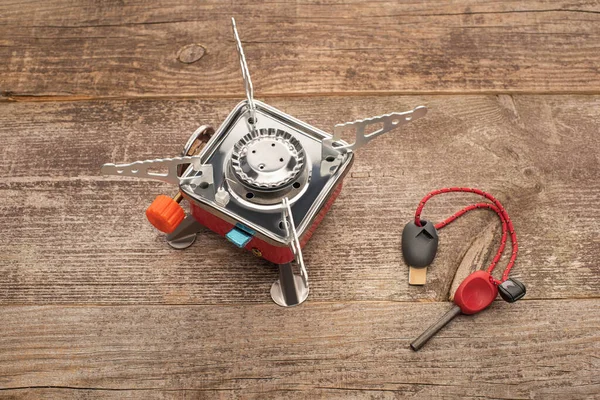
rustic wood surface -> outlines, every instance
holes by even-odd
[[[600,88],[600,7],[597,1],[511,1],[481,2],[466,0],[449,2],[432,0],[407,2],[389,1],[236,1],[160,0],[108,1],[56,0],[37,1],[11,0],[0,3],[0,57],[3,61],[0,88],[5,98],[42,97],[96,98],[103,97],[241,96],[240,72],[229,20],[232,15],[238,20],[257,93],[264,96],[323,94],[501,92],[597,92]]]
[[[187,0],[127,1],[11,1],[0,2],[0,291],[0,398],[129,398],[152,399],[213,398],[303,399],[324,398],[476,398],[561,399],[600,398],[600,171],[600,5],[597,1],[415,2],[310,1],[228,2]],[[244,95],[229,23],[230,15],[238,20],[258,98],[327,132],[337,123],[423,104],[430,108],[428,116],[361,148],[340,196],[304,251],[311,280],[310,300],[295,309],[280,309],[271,302],[268,291],[277,274],[276,269],[207,231],[186,251],[173,251],[142,214],[156,194],[173,192],[171,185],[99,176],[100,164],[177,155],[192,131],[203,123],[219,124]],[[513,275],[527,284],[527,298],[513,305],[498,301],[480,315],[459,317],[417,354],[407,344],[446,309],[458,284],[471,271],[489,264],[501,238],[497,217],[483,210],[472,212],[441,231],[440,249],[424,287],[410,287],[400,251],[400,233],[422,196],[435,187],[475,186],[495,194],[504,203],[517,229],[521,251]],[[453,194],[429,202],[423,216],[437,222],[476,198]]]
[[[394,133],[383,136],[358,152],[351,174],[337,202],[305,250],[312,280],[312,301],[363,300],[445,300],[459,263],[477,269],[494,255],[501,230],[496,215],[485,210],[474,212],[442,230],[440,254],[430,271],[428,284],[423,288],[409,286],[400,250],[401,227],[409,221],[420,198],[432,188],[458,185],[480,187],[498,196],[513,217],[523,251],[514,274],[528,283],[530,298],[597,297],[600,284],[600,227],[597,222],[600,193],[598,121],[600,117],[600,98],[593,96],[426,96],[392,97],[273,99],[269,103],[325,130],[338,122],[426,103],[431,110],[427,117]],[[204,121],[222,121],[238,100],[197,100],[193,101],[140,101],[21,103],[7,104],[0,108],[0,124],[6,128],[0,142],[6,155],[0,166],[4,180],[0,184],[2,228],[11,233],[0,238],[0,256],[5,260],[0,299],[9,304],[151,303],[212,304],[268,301],[267,293],[277,269],[207,232],[187,251],[173,251],[144,217],[144,210],[157,194],[173,192],[171,185],[98,175],[103,162],[123,162],[178,154],[190,133]],[[473,195],[449,195],[429,203],[424,216],[438,221],[476,199]]]
[[[442,303],[352,302],[308,302],[299,308],[283,309],[270,304],[260,305],[184,306],[66,307],[14,306],[0,308],[3,324],[0,383],[11,395],[35,398],[44,395],[65,396],[146,398],[150,396],[172,398],[221,398],[254,397],[264,399],[295,398],[365,398],[388,399],[410,397],[433,399],[453,397],[468,398],[514,398],[559,399],[597,395],[600,389],[598,374],[600,345],[597,329],[600,322],[600,303],[597,299],[548,301],[529,300],[512,305],[497,301],[487,312],[471,317],[461,316],[417,354],[407,347],[416,332],[422,328],[422,321],[434,319],[449,307]]]

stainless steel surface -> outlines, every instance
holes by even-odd
[[[203,227],[194,217],[190,215],[185,218],[179,225],[174,232],[166,236],[167,243],[174,249],[184,249],[190,246],[195,242],[197,234]]]
[[[392,113],[341,124],[335,125],[333,137],[323,141],[323,148],[322,157],[324,158],[331,154],[332,149],[342,152],[354,151],[363,146],[375,138],[398,127],[420,118],[426,115],[427,109],[423,106],[419,106],[408,112],[396,113]],[[341,137],[342,132],[348,128],[355,128],[355,142],[348,145],[340,145],[336,143]],[[375,124],[381,124],[382,128],[369,134],[365,134],[366,128]]]
[[[305,153],[299,141],[289,133],[279,129],[264,128],[244,135],[234,146],[231,158],[231,164],[235,175],[243,184],[256,189],[262,190],[279,189],[288,184],[299,175],[305,166]]]
[[[139,161],[127,164],[104,164],[101,171],[104,175],[112,175],[127,176],[147,179],[151,179],[179,185],[181,189],[193,190],[197,195],[209,200],[214,201],[216,190],[214,183],[213,170],[213,166],[209,164],[200,164],[201,160],[201,155],[196,156],[190,156],[151,160]],[[180,177],[178,171],[178,167],[183,164],[189,164],[188,171],[194,171],[194,174],[184,177]],[[155,172],[151,172],[148,170],[163,170],[163,173]]]
[[[293,253],[295,257],[295,262],[299,267],[300,271],[299,275],[295,274],[291,263],[279,265],[279,279],[271,286],[271,294],[272,298],[278,305],[287,307],[297,305],[301,303],[307,298],[309,291],[309,287],[307,271],[304,264],[301,247],[292,214],[289,200],[287,197],[282,200],[282,223],[284,227]]]
[[[202,125],[194,131],[186,143],[182,152],[182,156],[190,155],[194,155],[195,151],[193,147],[198,141],[202,142],[205,141],[207,142],[214,133],[214,128],[208,125]],[[205,136],[208,139],[204,139]]]
[[[289,200],[287,197],[282,200],[282,224],[286,232],[286,235],[295,258],[295,260],[300,269],[300,275],[306,287],[309,288],[307,271],[306,270],[302,254],[302,250],[300,245],[299,238],[295,225],[290,206]]]
[[[197,194],[207,200],[214,201],[218,186],[215,185],[213,170],[213,166],[209,164],[202,164],[199,168],[194,168],[195,175],[180,179],[180,188],[183,189],[192,190]]]
[[[224,169],[225,179],[229,187],[230,192],[236,199],[239,203],[244,205],[248,209],[253,209],[259,212],[264,212],[265,209],[273,208],[280,204],[282,199],[287,196],[295,201],[301,195],[305,192],[305,189],[310,180],[311,172],[310,168],[303,168],[298,176],[294,179],[292,184],[284,185],[277,189],[265,190],[261,190],[244,185],[234,174],[232,166],[230,165]]]
[[[270,291],[273,301],[277,304],[283,307],[289,307],[298,305],[305,301],[309,293],[309,288],[305,286],[301,277],[295,274],[294,274],[292,265],[288,263],[279,265],[279,279],[273,283]]]
[[[246,94],[248,105],[248,117],[246,121],[252,129],[250,130],[255,130],[256,126],[256,107],[254,101],[253,90],[253,86],[250,75],[246,60],[241,41],[239,36],[234,18],[232,18],[232,25],[236,42],[236,46],[240,60],[241,69],[245,87]]]
[[[189,156],[150,160],[138,161],[126,164],[119,164],[107,163],[102,166],[101,171],[103,175],[114,175],[135,177],[145,179],[151,179],[173,184],[179,184],[181,180],[178,173],[178,166],[184,164],[191,164],[195,170],[201,170],[201,156]],[[160,170],[164,172],[151,172]]]
[[[285,246],[289,246],[289,240],[281,221],[281,193],[270,202],[251,202],[236,184],[243,186],[247,194],[249,187],[240,184],[238,179],[231,179],[230,162],[234,147],[242,138],[250,133],[245,120],[248,107],[247,100],[239,103],[215,133],[200,155],[202,164],[209,164],[213,166],[214,187],[227,189],[232,199],[224,206],[203,196],[196,190],[191,189],[188,185],[182,185],[181,189],[189,200],[194,201],[204,209],[232,223],[240,223],[254,231],[256,236],[270,243]],[[300,174],[294,182],[302,180],[299,187],[287,186],[289,193],[283,193],[284,197],[288,197],[298,236],[302,236],[326,201],[334,188],[346,174],[353,160],[353,152],[342,154],[336,150],[331,150],[337,156],[326,159],[321,159],[322,141],[332,136],[315,128],[255,99],[257,118],[257,130],[268,128],[288,132],[300,143],[305,153],[306,175]],[[196,174],[193,168],[189,168],[182,177],[191,178]],[[267,191],[252,190],[254,197],[262,197]],[[342,146],[347,143],[340,141]]]
[[[461,314],[461,310],[459,306],[455,305],[454,307],[447,312],[437,321],[428,328],[416,339],[409,346],[415,351],[417,351],[424,346],[425,343],[430,339],[437,333],[454,318],[458,315]]]
[[[202,148],[214,133],[214,128],[208,125],[203,125],[194,131],[184,146],[181,156],[190,156],[197,155],[202,149]],[[178,167],[178,175],[181,176],[188,166],[187,164],[180,164]]]

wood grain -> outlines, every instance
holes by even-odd
[[[369,398],[386,399],[412,397],[421,399],[460,398],[577,399],[597,397],[600,393],[599,358],[600,300],[524,301],[510,305],[501,301],[494,303],[490,309],[475,316],[460,316],[417,354],[407,347],[416,334],[448,308],[449,304],[411,304],[388,302],[321,304],[309,302],[295,309],[283,309],[273,305],[220,306],[36,307],[1,307],[0,314],[3,326],[0,336],[0,393],[33,398],[37,396],[103,398],[131,397],[136,398],[256,398],[265,399],[292,398]]]
[[[600,3],[596,1],[436,1],[280,0],[266,2],[199,0],[7,0],[0,4],[0,399],[403,399],[600,399],[600,137]],[[173,251],[142,215],[156,194],[174,192],[170,185],[99,176],[101,164],[177,155],[191,132],[203,123],[219,124],[244,94],[229,18],[236,17],[258,98],[328,132],[334,124],[425,104],[431,109],[427,117],[361,148],[339,198],[304,251],[311,282],[311,297],[300,307],[282,310],[271,302],[268,292],[277,269],[204,230],[190,250]],[[473,186],[491,192],[501,200],[512,217],[521,247],[513,275],[528,285],[525,299],[513,305],[498,300],[477,316],[460,316],[416,354],[408,343],[451,306],[448,301],[465,275],[489,263],[500,241],[497,216],[483,210],[469,213],[440,232],[440,248],[425,287],[410,287],[400,251],[400,233],[424,193],[443,186]],[[475,200],[474,196],[452,194],[429,202],[423,216],[436,222]]]
[[[529,299],[568,298],[594,298],[600,295],[600,228],[596,220],[600,212],[600,141],[596,122],[600,119],[600,98],[596,96],[382,96],[357,98],[333,97],[271,99],[269,103],[328,132],[335,123],[425,104],[431,109],[427,117],[403,128],[402,132],[386,134],[359,151],[356,163],[337,202],[305,250],[311,283],[311,301],[445,301],[451,292],[452,281],[460,264],[459,276],[490,261],[500,240],[496,216],[483,210],[465,216],[440,232],[440,249],[425,287],[410,287],[400,251],[401,227],[409,221],[420,198],[434,188],[459,185],[479,187],[496,195],[509,211],[518,233],[521,250],[513,275],[527,283]],[[4,104],[0,109],[0,231],[0,301],[4,304],[206,304],[271,302],[267,292],[277,273],[271,265],[235,248],[219,236],[204,231],[196,244],[185,252],[173,251],[146,221],[142,213],[157,193],[172,193],[172,187],[155,183],[99,176],[100,164],[176,155],[191,132],[202,123],[223,121],[236,100],[192,100],[188,101],[114,101]],[[449,195],[427,204],[424,216],[437,222],[476,199],[466,195]]]
[[[600,89],[600,4],[596,1],[529,1],[476,2],[471,0],[406,2],[389,1],[363,2],[350,0],[326,1],[229,2],[188,0],[130,1],[109,1],[53,0],[38,2],[12,0],[0,3],[0,90],[3,99],[76,99],[118,97],[241,97],[243,88],[229,20],[232,15],[237,18],[258,96],[322,94],[479,93],[599,93]],[[180,54],[191,46],[207,50],[201,58],[196,51],[191,63],[181,62]]]

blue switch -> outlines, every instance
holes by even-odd
[[[224,236],[227,238],[227,239],[238,247],[241,248],[245,247],[250,240],[252,239],[253,235],[243,230],[236,226]]]

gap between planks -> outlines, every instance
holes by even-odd
[[[78,304],[70,303],[35,304],[27,303],[20,303],[0,304],[0,309],[24,307],[29,308],[33,307],[40,308],[112,308],[151,307],[180,307],[178,308],[193,307],[227,308],[236,307],[272,307],[276,309],[281,309],[270,300],[269,301],[259,302],[219,303],[82,303]],[[308,301],[306,305],[317,306],[346,305],[362,304],[381,305],[381,306],[396,304],[407,305],[414,304],[425,305],[448,304],[452,301],[420,300],[350,300],[328,301],[317,300],[319,301]],[[600,296],[582,297],[544,298],[528,298],[526,296],[518,301],[521,302],[537,302],[541,301],[548,302],[591,301],[600,300]],[[497,303],[502,304],[504,300],[497,298],[492,304]]]
[[[556,91],[520,91],[516,90],[506,91],[485,90],[481,91],[392,91],[329,92],[329,93],[314,92],[296,93],[298,92],[260,94],[254,98],[258,100],[272,98],[308,98],[317,97],[321,98],[342,97],[379,97],[402,96],[469,96],[504,95],[566,96],[589,95],[600,95],[600,90]],[[0,94],[0,104],[20,102],[21,103],[38,102],[42,103],[59,102],[115,101],[160,101],[169,100],[173,101],[188,100],[205,100],[238,99],[242,102],[245,98],[244,93],[228,94],[213,94],[209,96],[195,95],[186,95],[176,96],[170,95],[160,96],[154,95],[146,96],[142,95],[130,96],[76,96],[22,94],[6,93]]]

